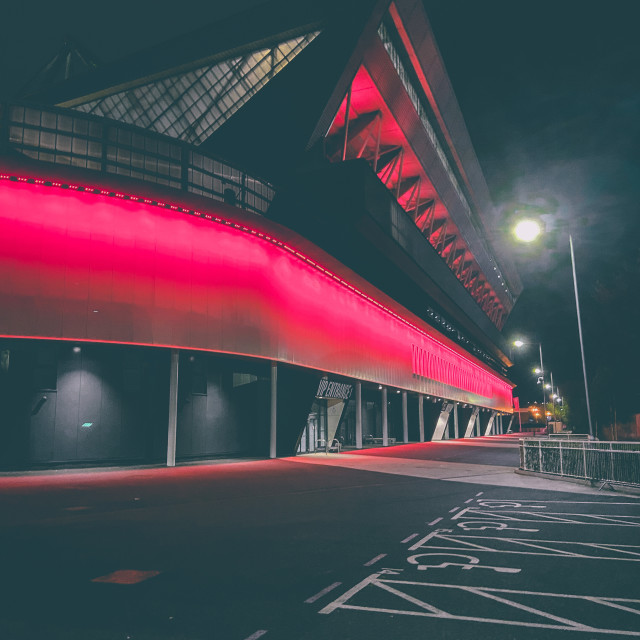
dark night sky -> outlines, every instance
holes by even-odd
[[[554,379],[575,409],[575,418],[583,424],[584,397],[568,246],[569,230],[575,242],[592,410],[600,425],[606,423],[614,405],[620,417],[640,410],[640,337],[640,304],[636,302],[640,279],[640,170],[640,39],[637,35],[637,0],[539,0],[534,3],[515,0],[425,0],[428,14],[497,209],[504,214],[504,228],[495,232],[494,241],[510,245],[526,288],[505,328],[505,337],[523,335],[543,343],[546,368],[554,371]],[[239,8],[257,4],[260,0],[240,0],[232,4],[189,0],[173,3],[114,0],[105,6],[78,1],[13,3],[7,14],[0,44],[0,100],[9,97],[59,50],[65,33],[75,37],[105,63],[208,23]],[[542,206],[548,233],[536,248],[514,246],[507,231],[509,213],[525,204]],[[528,383],[536,352],[532,349],[515,357],[514,380],[521,383],[520,394],[526,401],[539,398],[534,384]]]

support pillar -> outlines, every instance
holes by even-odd
[[[407,395],[407,391],[403,389],[402,394],[402,410],[403,432],[403,441],[406,445],[408,442],[408,418]]]
[[[179,351],[176,349],[172,349],[170,359],[170,375],[169,398],[168,432],[167,453],[167,467],[175,467],[176,449],[177,425],[178,399],[178,384],[179,362]]]
[[[450,414],[454,405],[443,400],[443,405],[436,426],[432,439],[432,441],[440,441],[445,439],[445,431],[447,427]]]
[[[419,442],[425,442],[424,416],[424,398],[421,394],[418,397],[418,404],[419,438]]]
[[[493,411],[489,419],[487,426],[485,430],[484,436],[488,436],[491,435],[491,432],[494,425],[497,414],[497,412]]]
[[[469,419],[465,433],[463,437],[466,438],[472,437],[474,428],[477,420],[479,411],[479,407],[474,407],[470,419]]]
[[[388,446],[388,427],[387,404],[387,390],[384,386],[381,392],[382,418],[382,432],[383,446]]]
[[[277,363],[273,362],[271,364],[271,382],[270,405],[270,439],[269,458],[276,458],[277,452]]]
[[[458,411],[458,403],[455,403],[453,411],[454,411],[454,438],[457,439],[459,438],[459,432]]]
[[[356,405],[355,410],[355,429],[356,449],[362,449],[363,445],[362,432],[362,382],[356,382],[355,389],[355,401]]]

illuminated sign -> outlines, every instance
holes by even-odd
[[[331,382],[327,379],[321,379],[318,389],[316,393],[316,397],[323,398],[334,398],[348,400],[351,396],[353,385],[335,382]]]

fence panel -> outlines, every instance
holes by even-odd
[[[640,443],[626,443],[560,439],[556,440],[527,438],[520,440],[520,469],[568,477],[640,486]]]

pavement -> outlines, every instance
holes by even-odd
[[[436,640],[601,638],[640,637],[640,596],[637,579],[640,556],[640,502],[637,498],[601,492],[589,487],[515,475],[518,458],[516,440],[484,438],[467,442],[423,443],[350,453],[158,469],[104,470],[0,478],[0,550],[4,592],[0,602],[0,639],[240,640],[397,639],[425,637]]]
[[[467,440],[450,440],[428,443],[428,448],[423,444],[415,443],[385,448],[368,449],[343,453],[316,453],[299,456],[291,460],[312,464],[318,464],[422,478],[498,486],[589,494],[601,493],[598,489],[585,484],[571,484],[569,489],[565,480],[516,474],[518,439],[502,436],[490,436]]]

